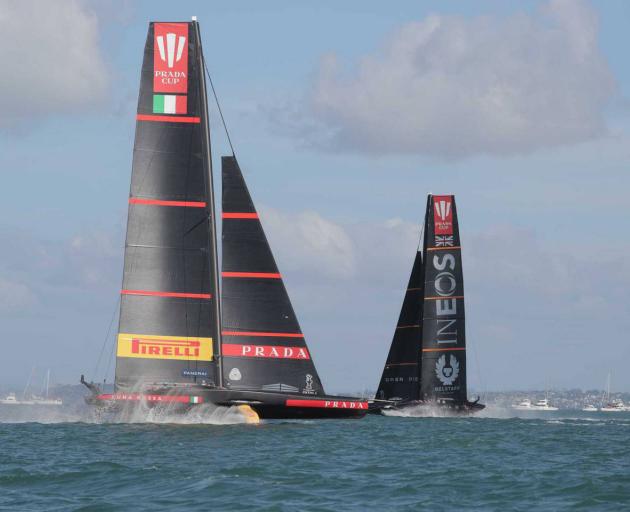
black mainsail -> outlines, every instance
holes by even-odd
[[[464,404],[467,399],[466,374],[466,355],[463,276],[460,239],[456,207],[454,196],[435,196],[429,195],[427,204],[424,245],[425,262],[424,271],[424,302],[422,324],[422,360],[420,397],[424,400],[446,400]]]
[[[102,393],[99,386],[81,379],[92,393],[88,403],[115,409],[122,403],[134,402],[179,404],[185,408],[206,402],[227,406],[238,405],[265,418],[362,417],[367,411],[367,401],[352,398],[325,395],[306,343],[235,157],[223,159],[223,259],[222,290],[219,286],[217,241],[205,72],[198,22],[184,23],[150,23],[144,53],[137,113],[119,326],[117,339],[115,393]]]
[[[419,374],[421,338],[421,327],[423,288],[423,276],[422,251],[417,251],[396,328],[376,395],[377,399],[386,400],[406,401],[419,399]]]
[[[222,240],[222,348],[225,386],[231,389],[251,389],[318,396],[324,394],[323,388],[265,234],[236,158],[231,156],[222,158],[222,215],[223,219]]]
[[[459,411],[469,412],[484,408],[480,403],[468,401],[466,378],[466,353],[463,276],[460,239],[455,198],[451,195],[429,195],[424,223],[422,253],[418,252],[415,261],[400,317],[376,397],[374,410],[391,407],[395,408],[422,404],[444,406]]]
[[[214,212],[209,161],[205,156],[209,150],[204,132],[207,117],[202,89],[203,73],[196,23],[150,23],[145,47],[137,112],[121,299],[116,368],[116,389],[129,391],[146,382],[192,383],[197,382],[219,383],[214,355],[219,348],[216,342],[219,325],[216,303],[218,297],[216,252],[212,249],[214,242]]]

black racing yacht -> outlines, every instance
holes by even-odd
[[[370,412],[416,408],[436,408],[443,413],[470,414],[485,408],[477,401],[469,401],[467,396],[464,297],[461,248],[455,199],[452,195],[429,195],[424,223],[422,248],[417,251],[398,322],[375,398],[369,404]]]
[[[137,111],[118,330],[114,391],[106,394],[100,386],[81,380],[91,390],[87,402],[108,409],[136,404],[169,406],[186,411],[202,403],[245,407],[261,418],[327,418],[360,417],[367,413],[368,402],[357,398],[326,395],[235,155],[222,157],[222,269],[219,265],[205,66],[197,20],[190,22],[151,22],[146,40]]]

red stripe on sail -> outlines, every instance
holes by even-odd
[[[467,349],[464,347],[455,347],[453,348],[434,348],[422,349],[422,352],[432,352],[451,351],[464,351]]]
[[[136,119],[139,121],[167,122],[176,123],[191,123],[196,124],[200,123],[200,117],[182,116],[173,116],[155,115],[137,114]]]
[[[212,298],[211,294],[193,293],[169,292],[154,291],[140,290],[128,290],[124,289],[120,291],[122,295],[154,296],[162,297],[181,298],[211,299]]]
[[[254,278],[277,279],[281,279],[282,277],[280,273],[273,273],[251,272],[222,272],[222,277],[237,278]]]
[[[293,399],[287,399],[284,404],[288,407],[296,407],[319,408],[348,409],[368,409],[368,403],[360,401],[340,400],[315,400]]]
[[[242,331],[222,331],[222,336],[241,336],[264,337],[276,337],[299,338],[304,338],[304,335],[301,333],[293,333],[271,332],[264,332]]]
[[[427,251],[433,251],[452,250],[457,250],[461,249],[461,246],[445,246],[443,247],[429,247],[428,246]]]
[[[311,358],[306,347],[291,347],[283,346],[261,345],[230,344],[222,343],[222,356],[259,358],[272,359],[290,359],[307,360]]]
[[[258,219],[259,217],[257,213],[235,212],[223,212],[222,214],[222,218],[227,219]]]
[[[129,198],[129,204],[149,205],[160,206],[183,207],[187,207],[202,208],[206,207],[206,202],[188,201],[181,201],[159,200],[149,199],[133,198]]]

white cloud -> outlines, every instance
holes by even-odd
[[[261,211],[262,222],[269,238],[275,254],[281,253],[282,261],[277,262],[281,268],[284,262],[289,270],[300,270],[318,275],[326,275],[334,277],[352,277],[356,271],[355,266],[356,258],[354,246],[344,229],[337,224],[325,219],[317,213],[312,211],[306,211],[293,216],[265,206]]]
[[[16,313],[23,312],[25,308],[31,306],[35,301],[35,295],[27,285],[16,280],[0,276],[0,313]]]
[[[0,3],[0,32],[3,42],[0,46],[3,80],[0,85],[0,128],[13,126],[33,117],[39,117],[61,112],[74,112],[92,105],[103,98],[107,85],[107,70],[98,45],[98,25],[96,16],[88,10],[83,2],[79,0],[56,2],[29,0],[8,0]]]
[[[625,256],[630,249],[625,242],[615,242],[606,247],[572,246],[542,237],[533,229],[504,223],[462,233],[463,259],[466,296],[467,338],[470,343],[470,378],[473,386],[503,389],[539,385],[547,379],[551,386],[599,385],[598,378],[610,369],[621,372],[625,333],[630,327],[626,307],[630,299],[630,266]],[[418,223],[399,219],[368,223],[346,223],[324,218],[314,212],[290,214],[266,209],[262,217],[300,322],[318,362],[318,368],[327,385],[339,391],[376,385],[399,313],[420,233]],[[362,354],[361,366],[348,374],[348,362],[355,360],[357,352]],[[568,359],[572,368],[557,372],[566,365]],[[598,348],[597,356],[591,351],[595,343]],[[330,238],[344,240],[341,244]]]
[[[604,110],[616,93],[616,83],[597,43],[597,16],[583,1],[552,0],[532,14],[519,13],[506,17],[483,16],[471,18],[449,15],[435,15],[402,26],[373,54],[364,56],[352,69],[345,70],[334,53],[324,57],[308,100],[310,113],[290,112],[284,121],[300,128],[309,143],[340,151],[346,150],[373,153],[414,153],[451,157],[485,154],[510,155],[589,140],[606,134]]]

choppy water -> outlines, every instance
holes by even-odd
[[[489,411],[481,418],[445,418],[368,417],[362,420],[333,421],[271,422],[258,425],[224,424],[87,423],[62,421],[84,419],[57,411],[42,419],[51,423],[29,422],[0,410],[0,510],[64,510],[106,511],[129,510],[267,510],[272,511],[317,510],[326,511],[365,510],[630,510],[630,413],[527,413],[529,417],[514,418],[512,411]],[[210,423],[234,422],[233,416],[222,414],[208,419]]]

